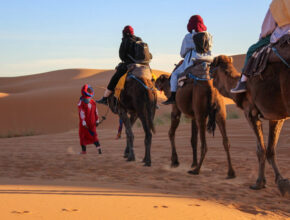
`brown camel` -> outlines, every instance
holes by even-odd
[[[155,132],[153,122],[155,114],[157,98],[153,83],[149,80],[144,78],[138,78],[137,76],[138,81],[135,79],[127,77],[124,88],[121,93],[119,102],[113,95],[109,96],[108,100],[109,106],[113,113],[118,114],[125,126],[126,131],[127,145],[124,153],[124,157],[127,158],[127,161],[134,161],[135,157],[133,147],[134,136],[132,131],[132,127],[138,117],[142,124],[145,134],[145,156],[143,160],[145,166],[151,166],[151,157],[150,153],[152,138],[152,132]]]
[[[231,161],[229,150],[230,146],[226,132],[226,127],[225,123],[226,117],[226,111],[222,96],[218,92],[212,85],[212,80],[206,81],[200,81],[192,82],[192,80],[187,80],[184,86],[178,89],[176,95],[176,104],[172,104],[171,121],[171,126],[169,132],[169,137],[172,149],[171,166],[176,168],[179,164],[175,143],[175,133],[180,121],[181,113],[182,113],[188,116],[192,119],[192,132],[191,143],[193,151],[193,160],[192,167],[196,168],[187,173],[198,175],[207,151],[206,136],[206,119],[209,117],[207,128],[213,132],[215,128],[215,120],[218,125],[223,138],[223,144],[227,155],[228,165],[228,178],[235,178],[235,173]],[[170,97],[170,81],[168,75],[161,75],[157,80],[155,84],[156,88],[164,92],[167,97]],[[199,163],[197,163],[197,154],[198,132],[199,130],[201,145],[201,154]]]
[[[220,92],[224,96],[233,99],[240,108],[243,109],[245,115],[257,138],[257,155],[259,162],[259,172],[256,184],[249,187],[253,189],[259,189],[264,188],[266,183],[265,174],[265,160],[267,159],[274,169],[276,182],[285,184],[276,162],[275,151],[281,129],[285,120],[290,117],[290,71],[288,67],[281,62],[273,63],[269,63],[262,75],[249,78],[247,82],[247,92],[240,94],[234,94],[229,91],[235,87],[240,77],[240,73],[234,68],[231,57],[221,55],[215,58],[211,67],[211,74],[214,79],[214,85]],[[263,137],[262,124],[260,118],[263,118],[269,121],[269,130],[268,145],[266,150]]]

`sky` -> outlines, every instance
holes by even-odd
[[[202,16],[209,32],[213,35],[213,51],[214,55],[224,54],[231,55],[246,53],[249,46],[257,41],[260,33],[262,23],[271,0],[160,0],[137,1],[102,0],[0,0],[0,77],[7,77],[33,74],[62,69],[75,68],[112,69],[120,62],[118,54],[122,36],[123,26],[130,25],[135,29],[135,34],[143,39],[148,44],[153,57],[150,68],[171,72],[175,64],[181,59],[179,54],[182,41],[187,31],[186,27],[189,19],[192,15],[198,14]]]

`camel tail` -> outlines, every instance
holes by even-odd
[[[211,132],[214,137],[214,133],[216,128],[216,117],[217,109],[215,104],[212,104],[212,92],[210,89],[207,95],[208,101],[208,115],[207,130],[210,134]]]

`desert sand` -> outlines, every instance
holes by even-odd
[[[176,140],[180,164],[179,168],[170,168],[171,149],[167,134],[170,123],[170,106],[162,106],[156,113],[156,133],[153,137],[152,150],[152,167],[143,167],[141,161],[144,155],[144,133],[138,120],[134,128],[136,162],[126,162],[122,155],[126,143],[124,131],[121,139],[115,140],[118,124],[118,117],[107,111],[107,106],[98,105],[100,115],[106,115],[107,119],[97,128],[103,150],[100,156],[94,146],[89,146],[87,155],[80,155],[77,107],[81,86],[85,83],[91,84],[95,90],[95,99],[101,97],[107,83],[114,70],[70,69],[13,78],[0,78],[0,208],[0,219],[173,219],[290,219],[290,199],[281,196],[274,181],[274,174],[269,164],[266,165],[267,188],[259,191],[250,190],[248,186],[256,182],[258,167],[256,152],[256,140],[242,113],[230,100],[226,100],[228,113],[227,128],[231,149],[232,160],[237,177],[230,180],[226,179],[227,169],[226,155],[223,148],[221,136],[217,128],[215,136],[207,135],[208,151],[200,175],[194,176],[187,174],[192,161],[192,151],[190,145],[190,120],[183,119],[177,131]],[[290,178],[289,161],[290,121],[286,121],[278,145],[277,152],[278,164],[284,177]],[[243,57],[239,56],[234,58],[236,67],[241,69]],[[164,95],[158,92],[160,101],[164,99]],[[158,75],[165,72],[153,71]],[[265,123],[265,129],[267,133],[267,124]]]

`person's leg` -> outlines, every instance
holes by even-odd
[[[162,104],[166,105],[170,104],[174,104],[175,102],[175,98],[177,89],[178,79],[179,72],[179,68],[178,68],[172,72],[170,79],[171,95],[165,102],[162,102]]]
[[[247,91],[246,86],[246,82],[248,78],[247,77],[244,73],[246,67],[249,60],[252,56],[254,52],[255,52],[259,49],[269,44],[270,43],[270,39],[271,35],[270,35],[266,37],[261,39],[256,43],[251,46],[248,50],[246,56],[244,64],[242,71],[242,75],[241,78],[238,83],[236,87],[231,90],[232,93],[242,93]]]
[[[85,145],[81,145],[82,150],[80,154],[86,154],[86,146]]]
[[[115,88],[119,80],[127,71],[127,66],[126,64],[122,64],[118,66],[117,70],[113,76],[112,77],[102,98],[102,99],[95,101],[98,103],[103,104],[107,104],[107,98],[111,95]]]
[[[99,154],[103,154],[102,153],[101,147],[99,141],[98,141],[94,143],[97,149]]]

